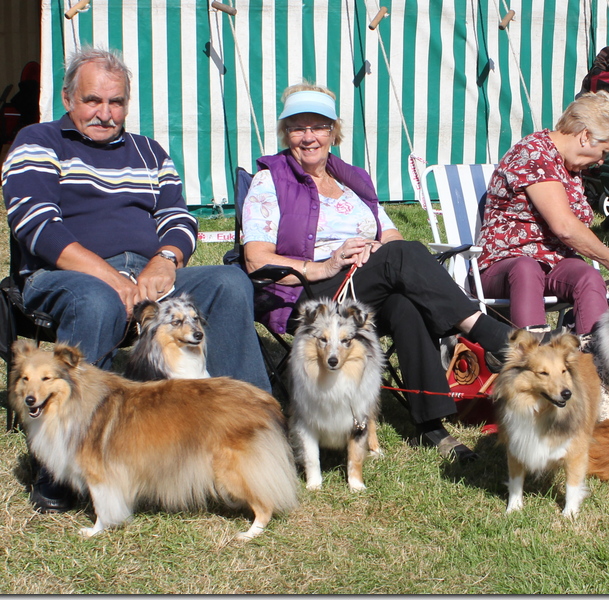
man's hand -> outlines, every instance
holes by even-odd
[[[148,263],[137,278],[137,286],[141,299],[147,299],[154,301],[166,294],[171,289],[175,282],[176,276],[176,267],[171,261],[159,256],[154,256]]]

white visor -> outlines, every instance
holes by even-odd
[[[293,93],[286,98],[283,110],[279,117],[280,120],[296,114],[307,113],[313,113],[322,115],[332,120],[337,120],[337,116],[336,112],[334,99],[326,93],[308,90]]]

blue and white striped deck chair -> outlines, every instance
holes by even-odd
[[[429,177],[434,177],[444,225],[445,239],[441,239],[442,235],[437,229],[432,229],[434,240],[430,247],[433,251],[442,252],[465,245],[470,247],[452,258],[448,266],[449,271],[458,285],[479,304],[482,311],[487,313],[487,307],[502,308],[509,308],[509,299],[489,299],[484,297],[477,260],[483,249],[475,245],[481,225],[489,180],[496,166],[495,164],[473,164],[471,165],[431,165],[424,171],[422,185],[427,207],[431,207],[429,192]],[[564,313],[570,305],[554,296],[544,297],[546,311],[559,311],[559,327]],[[475,295],[470,286],[470,266],[475,288]]]

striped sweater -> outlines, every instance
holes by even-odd
[[[59,256],[66,246],[76,241],[104,259],[129,251],[151,258],[160,246],[173,245],[183,251],[185,263],[195,249],[197,236],[197,220],[189,213],[182,195],[182,183],[171,159],[158,143],[146,137],[126,133],[110,144],[97,144],[81,134],[66,113],[60,120],[32,125],[20,131],[4,163],[2,171],[2,187],[11,231],[19,242],[22,256],[21,274],[26,275],[42,267],[55,266]]]

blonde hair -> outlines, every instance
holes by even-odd
[[[591,144],[594,145],[599,142],[609,142],[609,93],[603,90],[596,92],[586,92],[570,103],[556,124],[555,129],[561,133],[568,135],[575,135],[586,129],[589,134]]]
[[[282,94],[281,100],[284,104],[288,96],[294,93],[304,91],[312,91],[319,92],[329,95],[333,100],[337,100],[335,94],[327,88],[305,80],[301,83],[286,87]],[[285,147],[289,147],[289,137],[286,128],[292,120],[298,115],[293,115],[277,121],[277,134],[281,145]],[[342,122],[340,118],[333,121],[323,116],[321,117],[333,123],[333,129],[332,133],[333,139],[332,146],[338,146],[343,141],[342,127]]]

